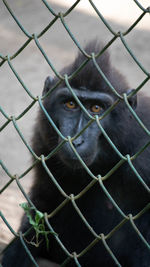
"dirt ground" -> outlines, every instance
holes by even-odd
[[[40,94],[42,90],[45,78],[49,75],[54,76],[53,72],[41,54],[34,41],[33,41],[11,62],[27,87],[35,96]],[[83,7],[80,9],[76,8],[64,19],[78,41],[82,45],[95,38],[101,41],[105,44],[112,38],[112,35],[103,23],[93,11],[89,5],[88,11]],[[77,52],[77,48],[63,26],[59,19],[41,38],[39,41],[50,60],[58,71],[64,66],[73,60]],[[25,171],[31,164],[31,157],[29,152],[25,146],[14,128],[12,122],[1,131],[0,146],[0,157],[10,173],[19,175]],[[4,63],[0,69],[0,103],[5,112],[10,116],[17,116],[33,101],[20,84],[7,63]],[[29,33],[39,33],[53,18],[53,16],[41,1],[33,0],[25,0],[9,0],[10,6],[21,23]],[[0,1],[0,56],[13,55],[23,44],[27,39],[10,15],[2,1]],[[146,20],[143,19],[125,38],[125,39],[137,58],[148,72],[150,72],[150,16],[146,15]],[[131,88],[136,88],[146,77],[142,70],[138,66],[125,49],[119,38],[111,45],[110,51],[113,64],[127,77]],[[8,188],[3,191],[0,197],[0,209],[9,223],[16,232],[23,212],[19,204],[26,201],[23,195],[16,184],[12,183]],[[31,137],[38,106],[37,103],[30,111],[17,122],[27,142],[31,145]],[[127,30],[134,21],[135,17],[133,12],[133,21],[131,18],[123,23],[113,17],[114,6],[109,13],[109,17],[108,21],[115,32]],[[0,217],[0,242],[2,247],[12,239],[13,235]],[[65,7],[65,2],[74,2],[76,1],[52,1],[48,0],[55,12],[63,12],[69,7]],[[21,182],[26,192],[28,192],[33,180],[33,170],[23,178]],[[9,177],[1,167],[0,172],[0,189],[9,181]],[[142,89],[145,94],[150,95],[150,82],[147,82]],[[6,120],[2,114],[0,120],[2,126]],[[120,16],[123,11],[120,5]]]

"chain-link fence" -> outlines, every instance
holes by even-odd
[[[133,163],[135,159],[149,147],[150,141],[149,141],[132,156],[122,154],[111,140],[101,125],[100,121],[111,112],[120,101],[124,101],[134,118],[149,138],[150,132],[143,123],[132,108],[129,103],[127,94],[120,95],[111,84],[98,65],[96,59],[100,56],[118,39],[120,39],[123,45],[134,61],[144,74],[145,78],[137,87],[134,92],[136,95],[141,89],[150,79],[150,73],[141,63],[134,54],[132,50],[128,45],[125,38],[150,11],[150,7],[144,8],[139,1],[134,0],[135,4],[141,10],[141,14],[133,24],[124,32],[115,32],[111,26],[101,13],[92,0],[88,0],[100,20],[102,21],[113,36],[98,54],[87,54],[74,35],[66,22],[66,18],[71,13],[81,0],[75,1],[73,5],[64,13],[61,12],[57,13],[53,10],[49,2],[45,0],[41,0],[53,17],[50,21],[48,25],[37,34],[33,34],[26,30],[23,25],[18,19],[13,10],[9,6],[6,0],[3,0],[3,3],[18,26],[25,36],[26,40],[20,48],[12,55],[5,56],[0,53],[0,67],[7,63],[20,84],[22,89],[26,92],[31,101],[31,102],[17,117],[7,113],[7,110],[1,107],[1,115],[5,118],[5,122],[1,128],[2,132],[8,125],[12,124],[21,139],[35,160],[24,172],[19,175],[15,175],[10,172],[8,167],[1,160],[1,165],[6,174],[9,178],[9,181],[1,188],[0,192],[3,193],[9,186],[12,182],[16,182],[27,201],[33,209],[36,209],[20,182],[35,166],[41,162],[46,171],[58,190],[65,199],[51,214],[44,214],[44,220],[50,231],[55,232],[48,220],[50,218],[54,216],[62,210],[68,202],[72,203],[72,207],[77,213],[93,236],[93,241],[83,250],[78,253],[70,251],[66,248],[59,237],[59,233],[55,237],[59,245],[66,255],[66,260],[63,264],[67,263],[72,257],[77,266],[80,266],[80,259],[84,255],[94,246],[99,242],[102,242],[107,251],[111,256],[117,266],[121,266],[118,260],[106,242],[125,224],[130,221],[133,229],[147,248],[148,253],[150,253],[150,245],[136,226],[136,221],[147,212],[149,212],[150,207],[150,203],[147,202],[145,207],[137,214],[133,216],[132,214],[125,214],[115,201],[105,186],[105,180],[111,179],[111,175],[115,172],[126,162],[129,164],[131,170],[135,175],[147,192],[150,192],[149,184],[146,183],[135,168]],[[88,125],[78,134],[79,137],[94,120],[103,134],[120,159],[116,165],[103,176],[99,173],[96,177],[86,165],[78,153],[73,145],[74,136],[73,138],[63,136],[50,117],[44,107],[42,102],[46,96],[38,96],[34,95],[18,73],[13,64],[13,60],[20,55],[23,51],[31,42],[34,42],[36,46],[58,79],[51,91],[55,90],[60,84],[64,82],[74,98],[81,108],[87,115],[89,119]],[[90,61],[92,61],[95,67],[113,93],[117,97],[117,101],[107,111],[103,116],[99,117],[97,116],[93,117],[88,114],[85,108],[75,94],[70,84],[70,82],[86,65]],[[61,75],[54,66],[44,50],[40,42],[40,38],[49,31],[58,20],[59,20],[74,43],[80,52],[85,55],[86,59],[76,71],[68,76],[67,74]],[[77,195],[67,195],[63,189],[47,167],[47,160],[57,153],[61,147],[61,146],[68,141],[76,156],[84,168],[91,178],[91,182]],[[77,205],[75,200],[82,198],[97,182],[106,195],[108,199],[120,214],[122,219],[109,233],[105,234],[104,233],[100,234],[96,233]],[[52,126],[63,141],[60,145],[53,150],[49,155],[45,155],[37,156],[23,134],[18,123],[33,107],[37,102]],[[5,217],[2,212],[0,214],[2,219],[14,236],[19,237],[28,255],[36,266],[38,265],[33,258],[24,240],[24,234],[15,232],[6,217]]]

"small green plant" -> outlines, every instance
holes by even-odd
[[[42,241],[39,237],[42,235],[44,236],[46,241],[46,246],[48,250],[49,248],[49,242],[48,235],[51,234],[56,235],[58,234],[54,232],[49,230],[48,232],[45,227],[44,214],[41,212],[37,210],[32,207],[30,207],[28,203],[23,203],[19,205],[24,209],[24,210],[29,220],[29,222],[34,229],[35,231],[35,241],[34,243],[32,239],[29,243],[37,247],[39,246]],[[34,211],[34,216],[33,213],[33,209]]]

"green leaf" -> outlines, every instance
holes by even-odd
[[[44,218],[44,214],[41,212],[37,210],[32,207],[30,207],[28,203],[23,203],[19,205],[24,209],[24,210],[29,220],[29,222],[33,227],[35,231],[35,243],[32,239],[29,243],[37,247],[39,246],[42,241],[41,239],[40,241],[40,235],[44,236],[46,242],[46,246],[48,250],[49,248],[49,242],[48,235],[50,234],[57,235],[57,233],[50,231],[46,231],[45,226]],[[33,216],[33,211],[34,209],[35,216]]]

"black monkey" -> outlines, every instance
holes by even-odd
[[[122,155],[134,155],[143,146],[149,142],[149,137],[132,115],[124,101],[120,101],[111,112],[100,121],[103,128]],[[150,201],[149,192],[141,183],[126,161],[107,179],[102,182],[111,196],[125,215],[132,214],[133,216],[139,213]],[[92,61],[89,61],[85,67],[70,82],[72,89],[91,116],[101,115],[118,99],[95,67]],[[80,135],[74,140],[73,144],[80,156],[93,174],[105,176],[120,160],[119,155],[114,150],[95,121]],[[46,110],[64,137],[74,137],[87,125],[89,118],[80,107],[64,83],[53,90],[49,96],[44,99],[43,104]],[[76,200],[76,204],[96,234],[108,235],[124,218],[106,195],[97,181],[82,197]],[[67,141],[57,153],[46,162],[49,169],[66,194],[78,194],[93,180],[77,158]],[[132,226],[130,221],[127,221],[105,240],[122,267],[150,267],[150,250],[146,246]],[[74,252],[79,253],[85,249],[95,238],[84,223],[70,202],[65,205],[49,221],[59,238],[70,253]],[[50,213],[65,199],[54,184],[40,162],[35,168],[35,182],[31,191],[31,200],[39,211]],[[56,132],[41,109],[40,109],[33,137],[33,150],[38,155],[48,155],[62,140]],[[86,267],[96,266],[108,267],[117,265],[101,240],[97,240],[89,250],[79,258],[80,265]],[[119,94],[130,93],[129,87],[123,76],[111,65],[107,50],[96,61],[107,78]],[[3,267],[28,267],[32,265],[31,261],[19,240],[14,240],[6,250],[3,259]],[[34,258],[45,257],[56,263],[61,264],[67,256],[56,240],[54,235],[50,235],[50,248],[47,252],[44,240],[37,249],[33,245],[26,243]],[[146,127],[150,130],[150,99],[141,95],[137,101],[136,96],[130,97],[128,101]],[[150,186],[150,145],[132,163],[147,185]],[[134,222],[144,237],[146,241],[150,243],[150,213],[148,210]],[[72,74],[85,59],[85,55],[79,54],[72,65],[64,69],[61,73]],[[85,49],[87,53],[97,53],[103,48],[95,42],[90,42]],[[52,79],[46,78],[43,96],[57,83],[57,78]],[[28,220],[24,217],[20,228],[23,233],[30,228]],[[76,266],[73,258],[66,266]],[[28,241],[31,241],[35,232],[30,231]]]

